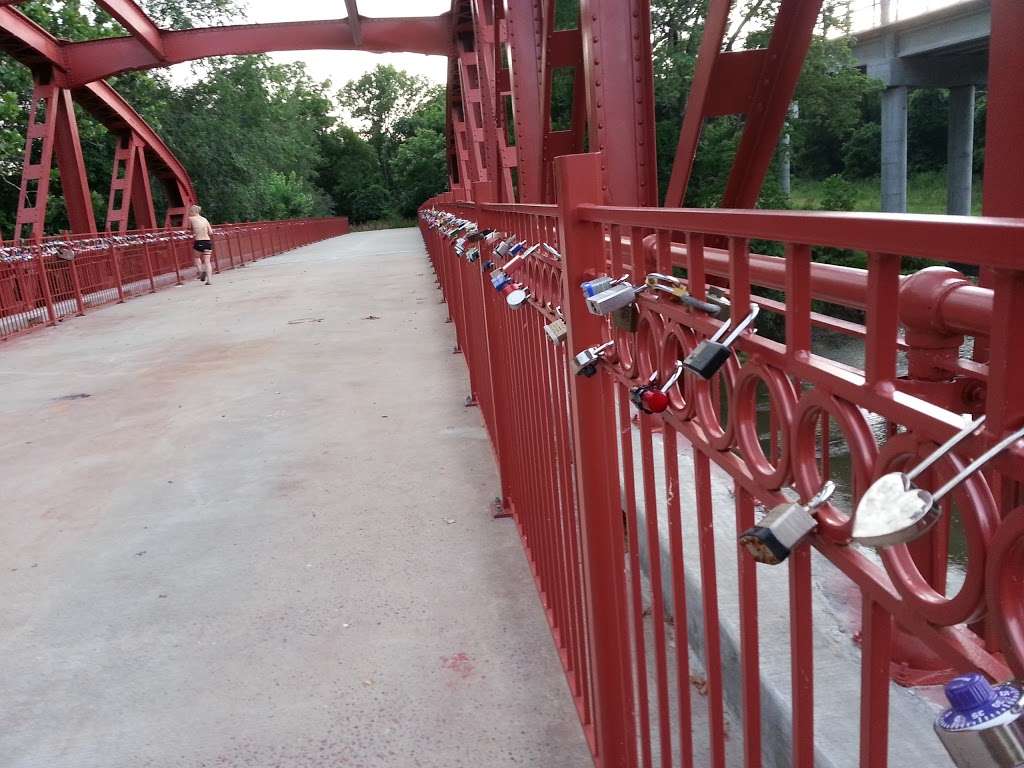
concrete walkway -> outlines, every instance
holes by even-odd
[[[462,407],[468,385],[416,229],[348,235],[222,275],[209,288],[192,281],[0,345],[0,766],[21,768],[308,767],[559,768],[592,764],[512,522],[491,520],[487,508],[497,486],[491,453],[476,410]]]

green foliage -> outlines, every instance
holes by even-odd
[[[352,206],[349,215],[352,222],[360,223],[382,218],[388,214],[391,208],[391,196],[387,189],[379,184],[373,184],[359,188],[353,195]]]
[[[820,206],[822,210],[833,211],[850,211],[854,209],[855,201],[855,191],[852,184],[838,174],[834,174],[826,179],[822,185],[822,198]]]
[[[322,162],[319,173],[319,186],[333,199],[336,213],[351,213],[355,193],[368,185],[383,185],[384,181],[377,156],[373,148],[351,128],[342,124],[320,135],[320,148]]]
[[[338,102],[360,125],[360,131],[377,153],[381,171],[388,186],[394,188],[391,176],[391,162],[397,141],[400,136],[398,132],[400,121],[409,118],[433,98],[428,85],[423,78],[411,75],[390,65],[378,65],[375,69],[348,83],[338,93]]]
[[[878,123],[868,122],[855,129],[847,141],[843,150],[843,162],[845,175],[854,178],[867,178],[879,174],[881,150],[881,128]]]
[[[320,134],[329,128],[331,103],[325,92],[325,84],[313,83],[301,65],[274,64],[265,56],[211,59],[203,68],[203,77],[195,83],[175,92],[162,117],[163,135],[193,175],[199,199],[213,220],[227,221],[265,218],[270,212],[268,204],[279,205],[281,200],[270,190],[281,187],[281,176],[287,179],[288,194],[310,200],[309,214],[327,214],[327,207],[315,185],[320,167]]]
[[[405,216],[414,216],[419,206],[428,198],[445,190],[447,186],[446,151],[445,136],[441,133],[425,128],[421,128],[397,149],[393,163],[393,177],[395,182],[396,198],[399,213]]]

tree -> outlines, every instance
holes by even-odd
[[[393,164],[393,174],[397,187],[397,195],[396,202],[402,215],[413,216],[418,208],[426,199],[445,190],[447,186],[446,145],[444,134],[425,128],[421,128],[409,139],[398,147]]]
[[[384,182],[377,155],[368,142],[347,126],[341,124],[320,135],[320,147],[322,162],[319,172],[318,185],[333,201],[333,209],[338,214],[351,216],[356,193],[365,187],[375,185],[383,186]]]
[[[427,83],[423,78],[411,75],[390,65],[378,65],[375,69],[359,78],[346,84],[338,94],[339,103],[352,117],[361,123],[360,131],[377,153],[379,164],[388,188],[394,190],[393,180],[391,176],[391,161],[399,136],[396,131],[399,121],[412,115],[432,97]]]

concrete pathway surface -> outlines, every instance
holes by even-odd
[[[573,767],[592,764],[512,522],[491,520],[487,507],[497,487],[491,452],[477,410],[462,407],[468,384],[416,229],[348,235],[216,277],[211,288],[194,281],[0,344],[0,766],[23,768],[115,768],[252,766],[256,768]]]

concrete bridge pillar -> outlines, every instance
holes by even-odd
[[[907,112],[908,88],[904,86],[892,86],[885,89],[882,94],[881,107],[881,135],[882,139],[881,154],[881,188],[882,210],[886,212],[905,212],[907,205]]]
[[[954,215],[971,215],[975,86],[966,85],[950,88],[947,155],[947,213]]]

